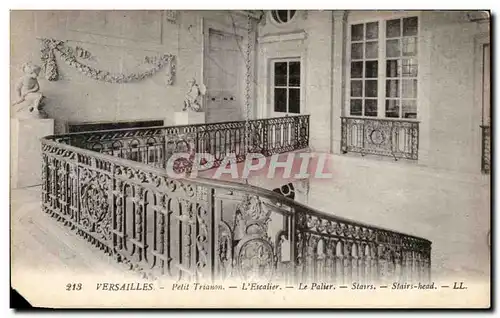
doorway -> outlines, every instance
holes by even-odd
[[[209,123],[225,121],[235,121],[243,119],[242,80],[244,73],[244,64],[243,55],[241,50],[243,38],[238,35],[224,32],[210,28],[204,61],[205,82],[207,87],[206,100],[206,121]]]

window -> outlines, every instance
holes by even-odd
[[[281,24],[287,23],[295,16],[296,10],[272,10],[271,13],[273,19],[276,23]]]
[[[355,24],[350,25],[350,37],[349,58],[350,62],[349,79],[349,98],[348,111],[351,116],[364,116],[394,118],[417,118],[417,86],[418,64],[417,60],[418,28],[418,17],[406,17],[404,18]]]
[[[353,25],[351,28],[351,58],[350,73],[351,77],[350,94],[350,109],[351,115],[358,116],[377,116],[378,79],[378,22]]]
[[[300,62],[299,60],[281,60],[273,62],[273,88],[274,112],[293,113],[300,114],[301,77]]]

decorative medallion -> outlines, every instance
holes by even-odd
[[[89,181],[87,185],[83,188],[82,192],[82,196],[81,202],[83,211],[87,214],[92,222],[98,222],[102,221],[107,214],[109,205],[108,201],[108,197],[100,182],[94,178]]]
[[[385,136],[383,132],[378,129],[374,129],[370,134],[370,139],[373,144],[377,145],[381,145],[385,140]]]
[[[103,239],[110,239],[111,227],[111,217],[109,209],[107,181],[107,177],[103,175],[98,175],[94,172],[83,170],[82,169],[80,183],[82,185],[81,192],[81,219],[82,225],[91,231],[100,234]]]
[[[250,238],[249,240],[240,242],[237,254],[237,268],[241,278],[250,281],[260,281],[265,280],[269,281],[272,277],[274,272],[274,258],[273,249],[270,243],[264,239],[260,238]]]

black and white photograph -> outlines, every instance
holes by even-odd
[[[167,8],[119,9],[11,9],[9,13],[9,104],[10,166],[9,212],[10,286],[34,308],[402,308],[487,309],[491,307],[493,131],[492,21],[495,13],[488,8],[473,10],[392,10],[372,8],[358,9],[171,9]]]

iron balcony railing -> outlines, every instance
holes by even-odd
[[[482,172],[487,174],[490,173],[491,165],[491,137],[490,126],[488,125],[483,125],[481,126],[482,134],[482,143],[481,164],[481,168]]]
[[[341,150],[345,153],[351,152],[360,153],[363,155],[368,154],[383,156],[392,156],[395,160],[404,159],[418,160],[419,130],[419,122],[412,120],[388,119],[372,118],[350,117],[341,117],[342,128],[341,141]]]
[[[225,133],[242,129],[239,123],[219,123],[203,125],[124,130],[52,136],[42,139],[42,202],[43,210],[118,262],[150,278],[183,281],[213,282],[228,279],[235,280],[295,283],[317,281],[344,284],[355,282],[426,282],[430,281],[431,241],[338,217],[331,213],[323,213],[269,190],[243,184],[211,179],[171,179],[160,162],[166,158],[168,143],[175,134],[195,134],[195,147],[204,146],[208,139],[211,149],[233,147],[215,137],[219,135],[211,128],[220,127]],[[263,154],[307,147],[308,131],[308,116],[297,118],[280,118],[252,121],[260,129],[251,133],[259,136]],[[276,143],[273,136],[296,136],[280,140],[291,147]],[[210,138],[199,138],[209,131]]]
[[[309,115],[276,118],[249,120],[249,148],[245,147],[244,141],[245,135],[245,121],[225,122],[180,126],[109,130],[67,134],[51,137],[55,141],[73,146],[148,164],[159,167],[165,168],[169,157],[176,153],[210,153],[214,159],[212,166],[217,168],[228,154],[234,154],[238,163],[246,158],[246,151],[253,153],[260,153],[266,156],[287,152],[308,147],[309,141]],[[192,165],[192,157],[185,162],[179,161],[177,171],[189,170]]]

